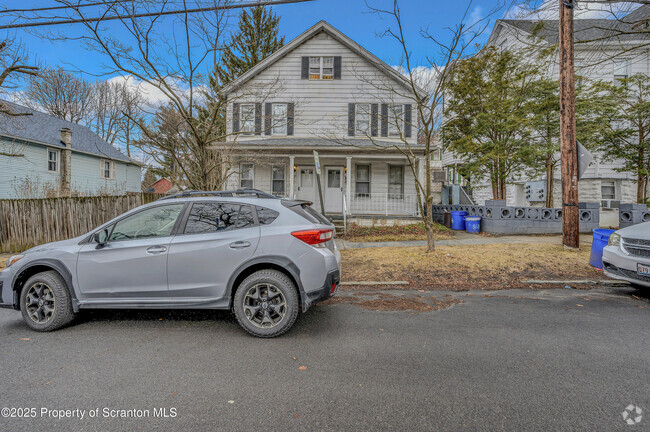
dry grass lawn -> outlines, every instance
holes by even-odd
[[[576,251],[565,250],[562,246],[550,244],[493,244],[489,245],[455,246],[438,246],[435,252],[427,253],[424,248],[407,247],[401,248],[376,248],[350,249],[342,251],[342,273],[344,281],[387,281],[404,280],[409,282],[408,289],[418,289],[460,291],[479,289],[504,289],[533,287],[521,281],[532,279],[553,280],[604,279],[604,274],[588,265],[590,251],[588,246]],[[395,289],[405,289],[403,285]]]
[[[417,223],[405,225],[394,225],[360,226],[352,223],[348,228],[347,234],[337,234],[337,238],[354,242],[376,242],[399,241],[411,241],[426,240],[426,230],[423,223]],[[453,238],[453,232],[442,225],[436,223],[434,226],[434,239],[439,240],[449,239]]]

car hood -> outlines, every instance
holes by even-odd
[[[650,240],[650,222],[645,222],[626,227],[615,232],[625,238],[630,238],[646,240]]]
[[[43,244],[29,249],[21,253],[25,254],[50,250],[53,250],[61,247],[73,245],[77,244],[88,235],[84,235],[75,238]]]

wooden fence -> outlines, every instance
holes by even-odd
[[[121,196],[105,196],[54,198],[15,200],[0,200],[0,252],[18,252],[40,244],[71,238],[85,234],[94,228],[121,214],[138,206],[158,199],[160,195],[146,193]]]

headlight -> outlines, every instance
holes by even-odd
[[[619,246],[621,237],[619,234],[613,233],[612,233],[609,238],[608,245],[611,246]]]
[[[24,255],[13,255],[15,256],[11,256],[6,262],[6,267],[10,267],[10,266],[18,261],[24,257]]]

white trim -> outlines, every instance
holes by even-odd
[[[317,81],[330,81],[334,79],[334,55],[330,56],[309,56],[308,80]],[[312,75],[316,75],[311,72],[312,67],[311,63],[312,59],[319,59],[319,64],[318,69],[319,67],[318,77],[312,78]],[[331,59],[331,67],[327,67],[332,70],[331,74],[327,75],[330,78],[324,78],[325,74],[323,72],[325,68],[324,63],[324,59]]]
[[[242,181],[245,180],[250,180],[252,184],[250,188],[255,188],[255,164],[252,162],[243,162],[239,164],[239,186],[240,188],[244,188],[244,186],[242,186]],[[243,171],[242,166],[244,166],[245,165],[250,165],[250,169],[251,177],[250,179],[245,179],[242,177]]]
[[[108,159],[100,159],[100,178],[104,180],[115,180],[116,176],[116,166],[115,161]],[[106,170],[105,163],[109,163],[109,172],[110,176],[108,177],[105,176]]]
[[[355,135],[360,134],[364,134],[358,136],[371,136],[372,120],[372,103],[355,103],[355,118],[354,131]],[[367,130],[365,131],[360,130],[358,125],[359,123],[359,106],[367,106],[367,111],[361,114],[367,114],[367,121],[368,123]]]
[[[271,127],[270,136],[287,136],[288,130],[288,103],[271,103],[271,111],[270,115],[271,121]],[[284,116],[281,124],[276,123],[275,108],[277,106],[284,106]],[[284,133],[276,133],[275,128],[282,125],[284,129]]]
[[[256,108],[255,103],[241,103],[239,106],[239,130],[238,132],[244,135],[251,135],[255,134],[255,128],[256,112],[255,114]],[[243,112],[245,107],[252,107],[252,112],[251,110],[252,116],[250,117],[244,117]],[[252,127],[250,131],[244,131],[244,125],[245,121],[248,122],[248,121],[252,122]]]

